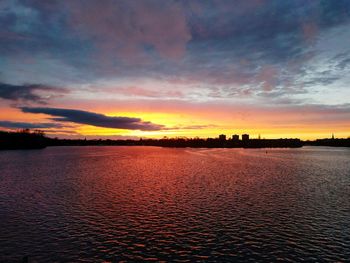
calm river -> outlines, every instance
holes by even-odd
[[[108,262],[149,260],[178,261],[241,261],[245,262],[278,261],[348,261],[350,257],[350,148],[307,147],[296,149],[220,149],[179,149],[148,147],[102,147],[52,147],[42,150],[0,151],[0,262],[17,262],[27,255],[32,262]]]

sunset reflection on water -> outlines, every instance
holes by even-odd
[[[88,261],[151,260],[185,261],[204,260],[214,261],[243,260],[247,261],[268,260],[316,260],[345,261],[350,255],[350,231],[347,224],[350,214],[349,149],[314,148],[262,150],[226,149],[177,149],[150,147],[54,147],[43,150],[35,151],[9,151],[0,153],[0,228],[0,261],[28,255],[41,263],[47,260],[78,262]]]

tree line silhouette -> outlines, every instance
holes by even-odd
[[[294,148],[301,147],[305,145],[316,146],[350,147],[350,139],[318,139],[314,141],[302,141],[299,139],[256,139],[240,140],[236,138],[234,139],[227,139],[222,137],[216,138],[209,138],[205,139],[201,138],[173,138],[151,139],[129,140],[93,139],[89,140],[83,139],[66,139],[50,138],[46,136],[43,131],[37,130],[30,131],[29,129],[24,129],[16,132],[12,132],[0,131],[0,149],[41,149],[50,146],[97,146],[102,145],[109,146],[149,146],[172,147],[212,148]]]
[[[29,129],[23,129],[16,132],[12,132],[0,131],[0,149],[38,149],[45,148],[49,139],[46,137],[43,131],[37,130],[30,131]]]

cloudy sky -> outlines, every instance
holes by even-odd
[[[213,137],[221,133],[230,134],[247,132],[254,136],[270,138],[295,137],[306,139],[330,137],[332,133],[339,137],[350,137],[350,1],[346,0],[203,0],[56,0],[49,1],[31,0],[0,0],[0,130],[14,130],[24,128],[41,129],[51,136],[78,138],[85,137],[117,138],[194,136]]]

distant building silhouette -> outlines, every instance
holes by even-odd
[[[261,139],[249,138],[249,134],[243,134],[240,141],[238,135],[232,135],[232,140],[227,140],[226,135],[222,134],[217,138],[188,138],[184,137],[155,139],[145,138],[141,138],[138,140],[129,139],[125,140],[97,139],[62,139],[46,137],[42,131],[36,131],[22,130],[18,132],[14,132],[0,131],[0,150],[21,149],[41,149],[50,146],[85,146],[89,145],[94,146],[99,146],[103,145],[108,146],[148,146],[171,147],[215,148],[292,148],[301,147],[304,145],[342,147],[350,147],[350,138],[336,138],[332,133],[332,138],[320,139],[313,141],[302,141],[299,139]]]
[[[237,141],[239,140],[239,135],[235,134],[236,135],[232,135],[232,140]]]
[[[225,141],[226,139],[226,135],[225,134],[221,134],[220,136],[219,134],[219,140],[221,141]]]
[[[243,134],[242,137],[242,141],[248,141],[249,139],[249,134]]]

